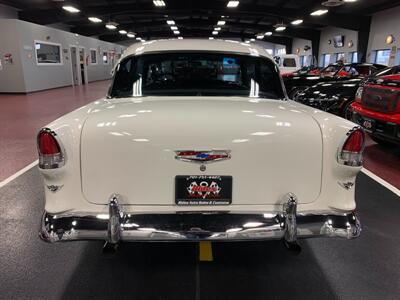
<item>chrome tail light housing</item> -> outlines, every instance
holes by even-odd
[[[364,130],[360,127],[355,127],[348,132],[346,138],[343,143],[338,152],[338,162],[343,165],[355,167],[360,167],[363,163],[363,153],[365,146],[365,134]]]
[[[48,128],[44,128],[39,131],[37,138],[37,146],[39,158],[39,168],[44,169],[55,169],[60,168],[65,165],[65,152],[60,141],[58,136],[55,132]]]

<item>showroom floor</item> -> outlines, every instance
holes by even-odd
[[[210,262],[199,262],[196,243],[138,243],[122,244],[116,255],[106,256],[101,253],[102,242],[75,242],[60,244],[48,244],[39,240],[37,233],[43,205],[43,193],[37,168],[33,168],[12,182],[0,189],[0,241],[0,266],[0,299],[171,299],[175,300],[186,299],[334,299],[397,299],[400,292],[400,259],[400,236],[397,231],[400,226],[400,199],[382,186],[363,174],[358,177],[357,198],[359,214],[363,224],[363,231],[360,238],[352,241],[328,239],[315,239],[302,242],[303,252],[297,256],[285,250],[280,242],[213,243],[214,260]]]
[[[79,242],[51,245],[40,241],[37,234],[44,203],[40,178],[36,166],[25,168],[26,172],[14,173],[36,160],[35,134],[38,129],[63,114],[104,95],[109,82],[92,83],[87,87],[65,88],[26,95],[1,95],[0,126],[0,240],[0,299],[97,299],[105,297],[127,299],[285,299],[291,297],[295,299],[397,299],[400,292],[400,259],[400,236],[397,231],[400,226],[400,198],[370,177],[362,173],[358,177],[356,198],[363,227],[362,237],[352,241],[325,239],[315,239],[302,242],[303,252],[297,256],[285,250],[279,242],[217,243],[212,244],[213,262],[199,261],[198,243],[140,243],[122,244],[116,255],[106,256],[101,253],[102,242]],[[385,149],[369,141],[366,153],[366,167],[395,186],[400,187],[398,172],[400,165],[399,149]]]

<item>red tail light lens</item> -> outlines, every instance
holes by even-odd
[[[39,158],[39,167],[43,169],[53,169],[61,167],[65,164],[65,157],[60,144],[57,137],[56,133],[47,128],[43,128],[39,133],[37,139],[37,143]]]
[[[365,135],[364,131],[360,128],[356,128],[351,131],[348,136],[345,142],[339,152],[338,159],[339,163],[349,166],[361,166],[363,161],[362,158],[362,154],[364,149],[365,143]]]
[[[358,153],[362,151],[364,146],[364,142],[365,136],[364,132],[361,130],[356,130],[358,131],[354,131],[348,138],[345,143],[343,147],[343,151],[346,151]]]
[[[52,155],[57,154],[61,152],[60,146],[55,138],[51,133],[46,131],[41,131],[38,137],[38,149],[40,154],[45,155]]]

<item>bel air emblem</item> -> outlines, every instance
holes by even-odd
[[[230,152],[232,151],[228,150],[219,150],[201,151],[187,150],[184,150],[180,151],[175,151],[176,155],[175,158],[182,161],[203,164],[210,163],[225,160],[227,160],[231,158]]]

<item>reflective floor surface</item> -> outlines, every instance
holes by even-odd
[[[400,233],[400,199],[364,174],[359,175],[357,189],[358,211],[364,226],[361,238],[352,241],[328,239],[313,239],[302,242],[303,252],[296,256],[285,250],[280,242],[212,243],[213,262],[200,262],[198,258],[198,243],[136,243],[122,244],[117,254],[110,256],[102,255],[102,242],[76,242],[60,244],[48,244],[40,241],[37,235],[40,217],[43,207],[43,194],[38,169],[34,168],[0,189],[0,299],[161,299],[165,300],[196,299],[216,300],[231,299],[400,299]]]

